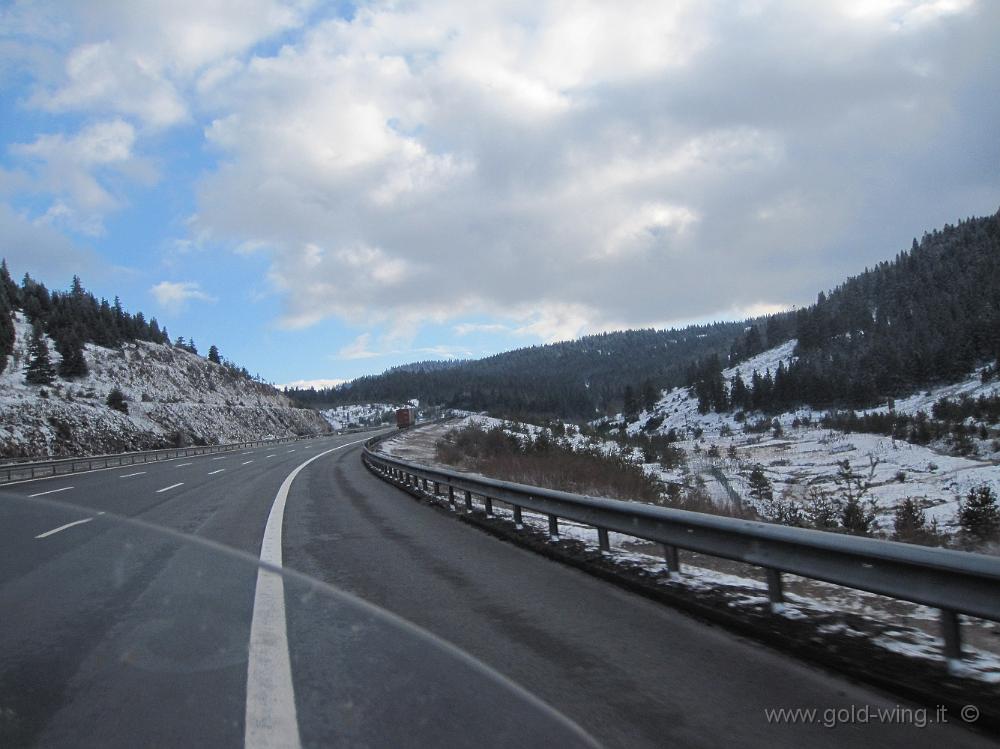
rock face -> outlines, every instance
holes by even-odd
[[[143,342],[126,343],[118,350],[87,344],[85,354],[90,374],[75,380],[58,379],[49,387],[24,384],[30,326],[18,315],[15,348],[0,376],[0,458],[82,455],[158,448],[190,444],[217,444],[244,440],[330,432],[329,423],[316,411],[293,407],[289,399],[269,385],[249,380],[234,371],[177,348]],[[106,405],[108,394],[116,387],[124,393],[128,415]],[[57,367],[60,356],[50,344],[50,356]]]

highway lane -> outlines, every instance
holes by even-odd
[[[601,581],[470,528],[370,475],[360,462],[358,449],[350,448],[321,461],[292,488],[286,512],[285,563],[382,606],[453,643],[535,693],[607,745],[616,747],[825,746],[864,745],[907,747],[937,742],[952,747],[993,745],[959,726],[856,725],[768,725],[764,711],[769,708],[851,709],[851,705],[893,708],[898,700],[832,675]],[[290,639],[309,629],[290,614]],[[308,669],[309,658],[302,658],[300,668]]]
[[[5,709],[18,716],[15,744],[23,740],[46,745],[103,744],[117,736],[127,746],[173,694],[187,691],[179,684],[197,673],[198,695],[212,695],[212,699],[191,699],[176,707],[175,743],[230,745],[234,721],[242,726],[247,648],[257,570],[243,562],[207,557],[204,550],[109,525],[108,518],[123,516],[215,541],[257,557],[265,524],[278,487],[291,469],[312,454],[358,439],[355,435],[320,439],[210,456],[203,456],[28,482],[1,488],[6,493],[75,505],[81,509],[65,513],[6,504],[0,540],[4,553],[0,571],[0,645],[3,649],[0,689]],[[114,731],[92,719],[98,705],[127,705],[114,719]],[[143,665],[104,679],[107,663],[125,655]],[[93,520],[39,539],[47,532],[86,517]],[[73,489],[50,494],[46,493],[69,486]]]
[[[51,500],[84,508],[74,520],[94,517],[100,512],[143,520],[155,525],[208,538],[254,555],[259,551],[260,538],[274,494],[286,474],[305,457],[332,446],[358,440],[358,436],[340,436],[256,448],[217,455],[196,456],[136,466],[97,470],[0,486],[2,492],[18,496]],[[68,551],[95,535],[96,527],[74,526],[40,540],[34,536],[51,531],[62,523],[42,528],[37,521],[27,521],[25,526],[4,533],[5,562],[0,567],[0,582],[37,567],[47,559]],[[208,474],[225,468],[223,473]]]
[[[263,655],[249,646],[259,616],[257,557],[279,486],[307,459],[361,439],[353,435],[254,450],[41,480],[9,487],[0,505],[0,746],[243,746],[249,707],[248,673],[256,660],[290,649],[286,643],[265,641]],[[586,745],[577,729],[513,686],[419,634],[305,579],[283,581],[288,612],[309,629],[293,645],[297,669],[294,698],[303,700],[296,719],[308,744],[397,745],[417,739],[423,745],[457,744],[451,723],[426,720],[445,704],[485,727],[494,745],[526,745],[528,737],[557,746]],[[118,521],[118,515],[188,535],[170,536]],[[306,652],[313,661],[308,669],[297,660]],[[290,746],[267,740],[246,746]],[[220,553],[220,543],[246,554]],[[213,545],[191,544],[191,535]],[[50,497],[70,505],[46,505]]]

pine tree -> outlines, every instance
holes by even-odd
[[[896,508],[894,514],[894,539],[899,541],[915,543],[923,543],[930,536],[927,526],[925,513],[912,498],[906,497]]]
[[[5,292],[10,307],[16,307],[20,306],[19,291],[17,284],[13,280],[9,272],[7,264],[5,259],[0,260],[0,291]]]
[[[9,296],[9,289],[0,276],[0,371],[1,374],[6,368],[8,355],[12,352],[15,339],[15,331],[11,317],[13,310],[13,303]],[[5,275],[9,279],[6,269],[5,261],[0,268],[0,275]]]
[[[59,367],[60,377],[67,378],[83,377],[87,375],[89,370],[84,354],[83,343],[78,336],[73,335],[63,340],[60,349],[62,360]]]
[[[210,346],[208,353],[208,360],[216,364],[221,364],[221,359],[219,351],[217,347],[214,344]]]
[[[55,379],[55,372],[50,360],[48,346],[43,337],[41,325],[36,323],[32,328],[32,334],[29,343],[29,360],[25,378],[26,384],[39,385],[50,385]]]
[[[860,498],[856,496],[850,496],[845,502],[841,511],[841,526],[849,533],[856,535],[870,535],[876,515],[875,503],[870,500],[863,504]]]
[[[624,404],[623,409],[624,415],[627,419],[635,417],[639,411],[639,405],[633,387],[630,385],[626,385],[624,392]]]
[[[658,390],[651,380],[645,380],[643,384],[643,405],[647,411],[652,411],[655,407],[659,399],[660,395]]]
[[[765,474],[761,466],[757,464],[752,470],[749,476],[748,481],[750,489],[750,495],[759,500],[770,500],[773,496],[772,484]]]
[[[960,503],[958,513],[958,520],[961,527],[963,538],[975,544],[995,539],[1000,533],[1000,508],[998,508],[997,498],[992,488],[985,484],[971,489],[964,503]]]

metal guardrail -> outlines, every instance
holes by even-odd
[[[256,440],[218,445],[197,446],[84,457],[0,464],[0,484],[27,479],[39,478],[112,467],[127,466],[173,459],[181,457],[232,451],[271,444],[281,444],[323,436],[325,434],[314,434],[301,436],[263,440]],[[332,436],[336,433],[332,432],[328,436]]]
[[[959,613],[1000,622],[1000,557],[851,536],[581,495],[469,475],[398,459],[371,450],[380,438],[375,438],[364,445],[363,460],[374,473],[402,487],[440,497],[443,492],[454,509],[456,492],[463,492],[466,511],[473,512],[473,496],[479,495],[486,515],[493,514],[493,500],[511,504],[516,526],[521,529],[523,509],[547,515],[549,536],[557,539],[560,518],[597,528],[600,548],[609,551],[609,530],[662,544],[669,573],[680,572],[678,550],[687,550],[750,564],[765,569],[772,611],[780,611],[784,600],[781,574],[787,573],[938,608],[949,667],[958,668],[962,655]]]

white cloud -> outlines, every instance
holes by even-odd
[[[93,251],[77,246],[61,233],[45,222],[34,221],[29,217],[16,211],[5,203],[0,202],[0,235],[3,239],[3,248],[0,253],[7,261],[15,280],[20,280],[20,274],[29,270],[34,277],[60,288],[65,287],[72,275],[82,275],[91,280],[100,275],[107,268]]]
[[[875,21],[847,17],[832,5],[806,11],[785,3],[741,9],[741,27],[730,27],[731,15],[700,3],[650,3],[629,10],[588,2],[477,4],[434,2],[361,7],[353,20],[323,22],[273,56],[257,56],[241,67],[227,62],[206,90],[204,106],[215,113],[205,135],[224,163],[202,183],[194,226],[200,234],[258,248],[272,256],[271,281],[287,298],[284,324],[300,328],[332,315],[360,324],[386,324],[405,334],[424,322],[486,314],[513,321],[512,330],[549,341],[586,331],[750,306],[762,295],[751,283],[762,256],[814,253],[819,244],[803,230],[832,241],[858,211],[859,191],[832,186],[854,183],[867,169],[866,159],[892,145],[904,161],[927,144],[926,137],[905,124],[912,116],[894,103],[901,97],[934,102],[943,95],[940,81],[931,86],[911,71],[914,55],[945,65],[940,48],[904,48]],[[774,274],[774,298],[796,300],[824,269],[786,261]],[[782,222],[779,206],[806,205]],[[857,133],[854,153],[843,141],[847,132]],[[705,274],[718,263],[725,273]]]
[[[381,355],[379,352],[370,350],[370,333],[365,333],[360,335],[350,344],[341,348],[336,358],[347,360],[352,360],[369,358],[373,358]]]
[[[11,14],[9,32],[44,38],[51,44],[68,46],[62,72],[49,71],[29,101],[30,105],[57,112],[111,112],[136,118],[143,124],[156,129],[188,121],[192,110],[186,96],[200,71],[245,51],[260,41],[301,25],[312,2],[269,0],[246,0],[237,4],[223,0],[183,0],[167,3],[150,0],[103,0],[100,4],[52,1],[35,3],[31,13]],[[62,24],[50,20],[42,27],[40,19],[59,18]]]
[[[122,50],[107,42],[83,45],[72,51],[66,62],[65,83],[53,91],[41,90],[28,101],[33,106],[56,112],[97,110],[102,111],[110,110],[122,114],[134,116],[153,127],[162,127],[176,124],[188,118],[187,106],[171,81],[155,66],[146,63],[141,59],[125,59]]]
[[[572,304],[546,304],[521,314],[522,323],[514,329],[514,334],[538,338],[547,343],[574,339],[585,332],[600,332],[594,329],[594,321],[599,318],[599,313],[586,305]]]
[[[461,323],[454,326],[453,330],[457,336],[463,336],[475,333],[500,333],[509,332],[510,328],[508,325],[496,323]]]
[[[289,388],[306,389],[312,388],[319,389],[333,388],[349,381],[347,379],[339,378],[326,379],[321,378],[317,379],[307,379],[297,380],[274,386],[279,389]]]
[[[121,200],[105,185],[110,175],[122,176],[139,183],[149,183],[157,177],[148,161],[136,157],[133,152],[136,136],[134,127],[121,119],[93,123],[70,137],[59,133],[40,135],[30,143],[13,144],[9,148],[10,153],[34,169],[33,191],[53,194],[54,201],[42,220],[65,224],[89,234],[100,233],[102,216],[121,207]]]
[[[163,281],[153,286],[150,290],[159,305],[171,312],[177,313],[184,309],[190,301],[216,302],[217,298],[203,291],[197,282],[175,282]]]

